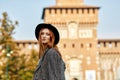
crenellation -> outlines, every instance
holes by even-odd
[[[78,13],[77,9],[73,9],[72,13],[73,11],[73,14],[78,14],[77,11]]]
[[[89,9],[89,14],[91,14],[89,15],[94,14],[93,11],[93,9]]]
[[[98,10],[96,9],[82,8],[62,8],[64,9],[60,8],[48,8],[44,11],[46,11],[46,13],[53,14],[69,14],[67,13],[74,14],[98,14]]]
[[[83,10],[82,9],[78,9],[78,14],[82,15],[81,14],[83,13]]]
[[[51,14],[56,14],[55,11],[55,9],[51,9],[50,12],[51,10]]]
[[[27,48],[25,49],[29,48],[34,49],[37,44],[38,46],[37,41],[15,41],[17,48],[23,49]]]
[[[86,14],[84,15],[88,14],[88,9],[83,9],[83,14]]]
[[[98,9],[93,9],[93,13],[97,15],[98,15]]]
[[[82,8],[62,8],[64,9],[60,8],[48,8],[45,10],[49,10],[49,12],[44,15],[45,17],[44,21],[45,19],[45,22],[50,22],[51,21],[51,17],[54,21],[60,22],[61,20],[61,19],[65,21],[66,22],[68,20],[72,20],[76,19],[76,20],[80,21],[81,24],[89,24],[87,23],[95,24],[96,23],[97,25],[98,21],[98,17],[97,19],[98,14],[93,12],[95,12],[95,9],[97,12],[97,9]],[[55,17],[61,17],[59,18],[55,19],[57,18]],[[48,15],[50,16],[45,16],[47,15]]]
[[[45,10],[45,15],[51,14],[50,10],[48,9]]]
[[[68,15],[72,14],[72,13],[71,9],[67,9],[67,14],[70,14]]]
[[[57,15],[62,14],[62,10],[60,9],[55,9],[55,14]]]
[[[110,40],[112,41],[99,41],[98,44],[100,47],[98,48],[120,48],[119,45],[120,47],[120,40],[118,41],[114,41]]]

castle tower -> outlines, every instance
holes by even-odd
[[[72,6],[70,5],[74,6],[78,6],[82,4],[83,4],[83,0],[56,0],[57,7],[58,6]]]
[[[66,80],[73,80],[71,79],[76,78],[79,80],[100,80],[100,74],[99,61],[99,57],[97,47],[97,41],[98,43],[97,36],[97,31],[98,17],[98,13],[99,7],[85,5],[83,0],[56,0],[56,5],[54,6],[46,7],[44,8],[42,18],[43,18],[45,23],[49,23],[54,25],[59,30],[61,39],[59,44],[59,48],[62,54],[67,67],[66,70]]]

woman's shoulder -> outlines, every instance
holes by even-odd
[[[49,48],[47,52],[47,54],[52,56],[53,55],[58,55],[59,54],[57,50],[54,48]]]
[[[48,52],[53,53],[57,53],[57,50],[54,48],[50,48],[49,47]]]

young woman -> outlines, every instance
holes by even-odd
[[[59,39],[60,39],[58,30],[52,25],[51,24],[41,23],[42,24],[38,24],[35,30],[35,35],[38,41],[39,47],[39,57],[40,59],[38,64],[35,70],[33,80],[65,80],[65,76],[64,73],[65,69],[65,65],[60,53],[57,47],[57,45],[59,41]]]

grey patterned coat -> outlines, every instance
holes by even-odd
[[[34,74],[33,80],[65,80],[65,76],[64,73],[65,69],[65,65],[62,59],[58,53],[54,48],[50,48],[52,49],[47,49],[44,54],[42,58],[41,56],[41,58],[38,65],[37,66],[35,71]]]

